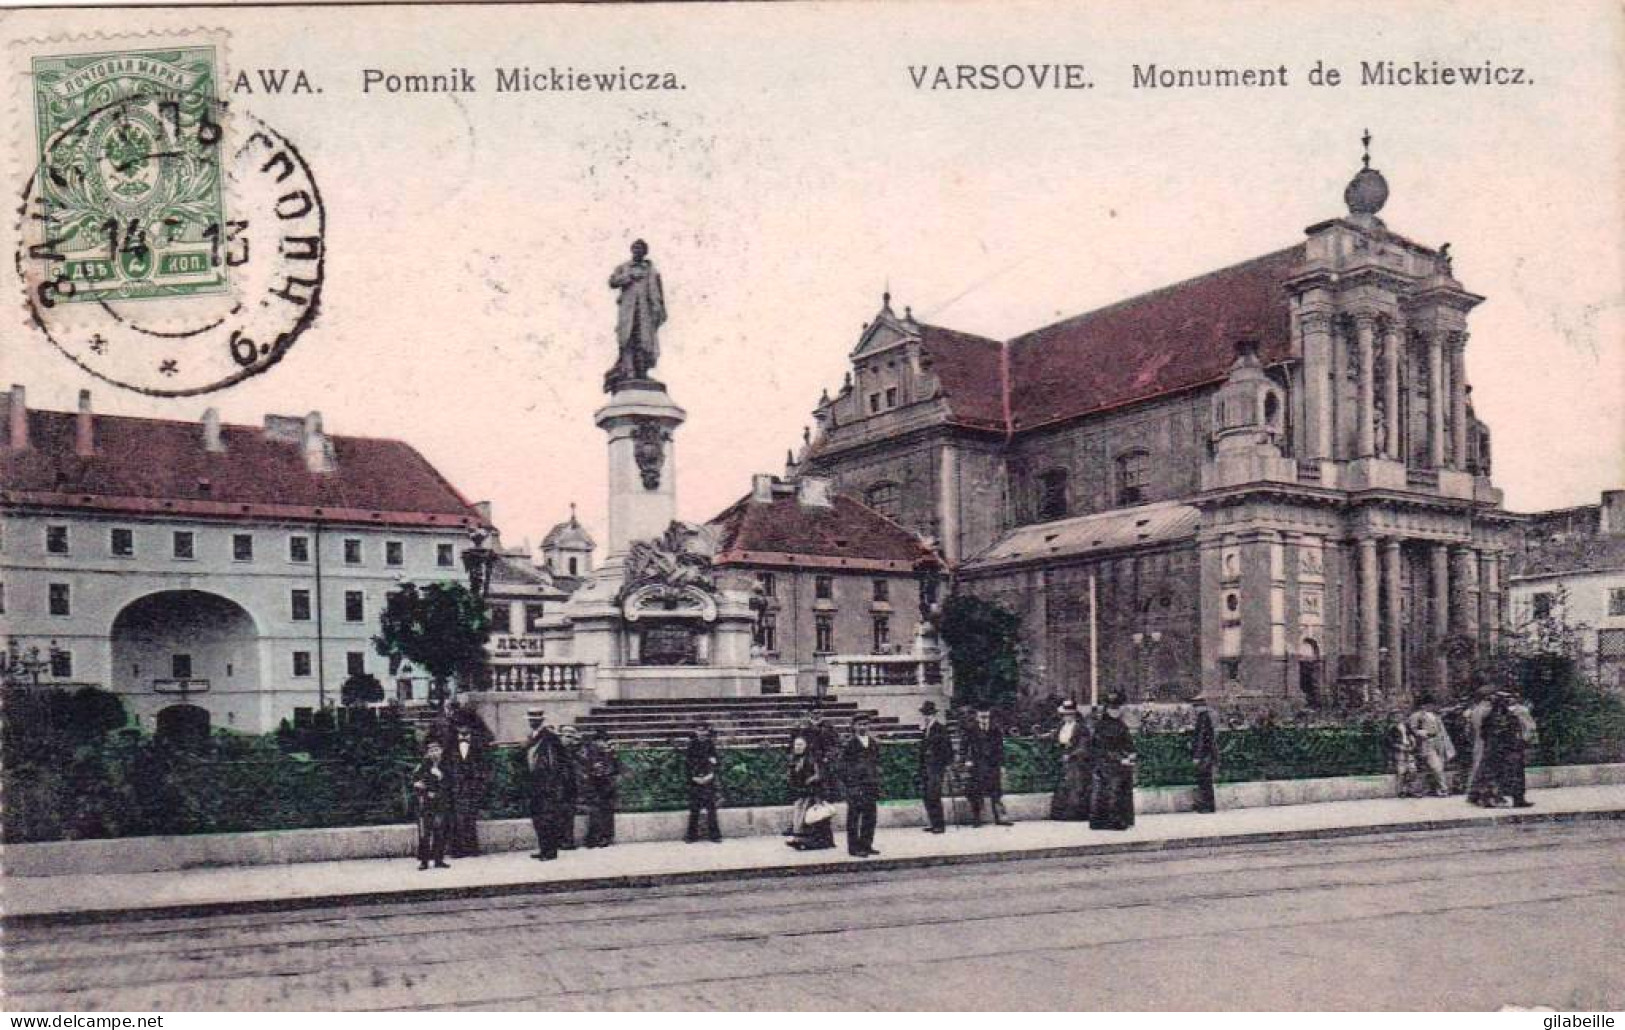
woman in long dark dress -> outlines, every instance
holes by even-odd
[[[814,822],[806,821],[807,812],[819,802],[826,800],[825,772],[816,754],[810,747],[807,737],[798,736],[793,739],[789,773],[789,787],[795,802],[791,840],[786,842],[788,846],[801,850],[820,850],[834,847],[833,820],[828,818]]]
[[[1120,716],[1124,698],[1120,693],[1115,693],[1108,698],[1105,711],[1095,727],[1093,742],[1093,793],[1090,825],[1092,829],[1125,830],[1134,826],[1134,770],[1136,751],[1132,735]]]
[[[1050,819],[1060,821],[1084,821],[1089,819],[1092,770],[1091,755],[1091,730],[1081,719],[1075,702],[1067,699],[1058,709],[1063,721],[1053,734],[1060,752],[1060,775],[1051,800]]]

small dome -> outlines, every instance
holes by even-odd
[[[1344,199],[1350,213],[1356,215],[1375,215],[1384,207],[1389,195],[1389,187],[1381,173],[1366,166],[1358,172],[1345,189]]]
[[[568,550],[591,550],[595,548],[595,543],[576,518],[572,504],[572,512],[569,519],[554,526],[545,536],[542,545],[543,550],[561,549]]]

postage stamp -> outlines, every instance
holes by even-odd
[[[109,383],[156,396],[192,396],[224,388],[275,365],[317,316],[325,266],[325,214],[320,191],[300,151],[270,124],[220,99],[223,48],[207,34],[181,33],[173,40],[141,37],[143,45],[120,49],[105,39],[71,41],[27,55],[35,153],[18,211],[16,263],[31,323],[69,360]]]
[[[215,259],[226,222],[218,147],[222,128],[212,119],[218,76],[213,46],[174,49],[43,56],[31,61],[36,130],[40,158],[39,199],[61,259],[52,259],[53,278],[73,283],[74,289],[60,292],[60,303],[73,304],[219,292],[228,286],[229,265]]]

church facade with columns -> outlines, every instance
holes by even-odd
[[[816,433],[797,461],[801,472],[821,475],[939,545],[958,590],[998,600],[1022,616],[1025,693],[1090,699],[1118,689],[1140,702],[1177,701],[1195,694],[1270,707],[1395,704],[1453,693],[1479,652],[1493,647],[1506,617],[1503,564],[1518,527],[1491,481],[1490,432],[1473,412],[1467,370],[1470,313],[1484,299],[1458,281],[1448,245],[1430,246],[1398,234],[1379,218],[1389,187],[1368,154],[1344,193],[1345,214],[1311,225],[1292,246],[1001,341],[922,322],[886,301],[854,346],[847,382],[816,405]]]

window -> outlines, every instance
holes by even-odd
[[[889,599],[889,581],[882,578],[873,579],[873,600],[876,602],[887,602]]]
[[[344,595],[344,601],[345,621],[351,623],[358,623],[364,621],[364,593],[360,591],[346,591]]]
[[[757,574],[758,585],[763,595],[770,598],[776,596],[776,577],[774,573],[768,572],[761,572]]]
[[[888,616],[876,616],[873,620],[873,651],[878,654],[889,651],[891,642],[890,633],[890,620]]]
[[[346,538],[343,542],[343,559],[345,564],[352,565],[362,565],[362,541],[357,538]]]
[[[1221,675],[1226,682],[1234,682],[1239,681],[1241,664],[1239,658],[1227,658],[1220,661]]]
[[[175,559],[184,560],[190,560],[195,558],[195,534],[190,531],[174,531],[172,535],[172,554]]]
[[[880,410],[881,398],[881,394],[877,392],[871,394],[869,398],[870,413],[876,413]]]
[[[402,566],[404,562],[404,545],[402,541],[393,541],[385,541],[385,561],[387,566]]]
[[[311,592],[307,589],[293,589],[290,597],[291,617],[292,621],[309,621],[311,617]]]
[[[436,545],[436,552],[437,566],[445,568],[454,567],[454,549],[452,544],[448,543],[440,543]]]
[[[73,675],[73,658],[71,652],[53,647],[50,653],[50,673],[53,678],[62,679],[70,679]]]
[[[1625,587],[1616,587],[1609,590],[1608,613],[1610,617],[1625,616]]]
[[[4,589],[4,584],[0,582],[0,614],[5,614]]]
[[[528,633],[539,632],[545,615],[544,605],[539,603],[525,603],[524,608],[525,628]]]
[[[365,652],[351,651],[346,653],[346,668],[347,676],[356,677],[365,675]]]
[[[511,633],[511,606],[505,602],[500,602],[489,605],[490,629],[491,633],[506,634]]]
[[[250,533],[234,534],[232,540],[233,560],[239,562],[248,562],[253,560],[254,554],[254,538]]]
[[[66,525],[47,525],[46,530],[46,549],[49,554],[69,554],[69,531]]]
[[[183,653],[171,654],[171,678],[179,680],[187,680],[193,677],[192,655]]]
[[[1551,617],[1555,604],[1555,594],[1551,592],[1541,592],[1533,595],[1532,602],[1532,610],[1534,619],[1546,619]]]
[[[822,600],[833,600],[834,588],[834,580],[832,576],[824,575],[815,576],[815,599]]]
[[[896,387],[888,387],[885,391],[885,403],[888,408],[896,406],[898,401],[898,391]]]
[[[48,587],[48,612],[54,616],[66,616],[71,615],[71,606],[70,585],[63,583],[51,583]]]
[[[1039,480],[1038,518],[1042,521],[1064,518],[1068,512],[1068,472],[1064,469],[1052,469],[1041,474]]]
[[[310,538],[302,535],[296,535],[289,538],[289,561],[297,563],[306,563],[310,561]]]
[[[1145,451],[1132,451],[1117,458],[1117,475],[1118,501],[1119,507],[1144,503],[1148,494],[1149,454]]]
[[[112,528],[110,532],[110,551],[113,556],[122,557],[129,557],[134,555],[134,549],[133,530],[126,528]]]
[[[773,652],[777,651],[776,638],[776,615],[772,613],[762,613],[757,621],[755,642],[765,652]]]
[[[312,673],[311,653],[307,651],[293,651],[292,656],[292,674],[296,677],[309,677]]]
[[[874,510],[894,519],[898,513],[898,488],[895,483],[883,482],[869,487],[865,493],[865,503]]]
[[[574,577],[578,575],[578,558],[573,556],[568,559],[568,575]]]
[[[833,653],[834,649],[833,636],[834,631],[833,616],[826,614],[817,614],[815,618],[815,651],[824,654]]]

